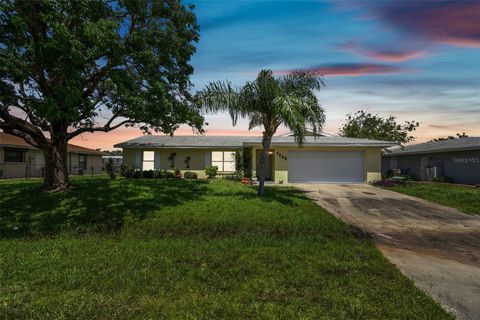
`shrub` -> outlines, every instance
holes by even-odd
[[[137,170],[133,171],[133,172],[131,176],[131,178],[137,179],[142,177],[142,171],[140,170]]]
[[[155,175],[155,174],[154,170],[144,170],[142,174],[143,178],[148,179],[153,179]]]
[[[105,166],[105,170],[108,175],[109,175],[112,180],[116,178],[115,172],[115,168],[113,163],[113,159],[112,161],[111,157]]]
[[[433,182],[446,183],[450,183],[454,181],[450,178],[445,176],[437,176],[439,177],[435,177],[430,180]]]
[[[188,171],[183,174],[185,175],[183,175],[185,179],[198,179],[198,174],[195,172]]]
[[[395,184],[395,182],[391,180],[387,179],[383,179],[381,180],[377,180],[372,182],[371,184],[375,186],[386,187],[393,187]]]
[[[208,166],[205,168],[205,172],[208,178],[210,179],[216,177],[218,170],[218,166]]]
[[[165,179],[167,175],[167,171],[165,170],[157,170],[156,172],[155,170],[154,178],[159,179]]]
[[[175,173],[172,171],[165,171],[165,178],[170,179],[176,178],[175,177]]]
[[[244,177],[241,171],[237,171],[233,174],[228,175],[224,175],[223,178],[227,180],[238,181],[242,180]]]
[[[122,176],[127,178],[131,178],[134,172],[135,171],[133,167],[129,164],[128,164],[125,163],[120,166],[120,172]]]

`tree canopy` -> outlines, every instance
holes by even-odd
[[[66,155],[66,142],[81,133],[100,131],[107,132],[122,126],[138,126],[145,131],[151,130],[172,133],[180,124],[185,123],[201,131],[203,119],[190,102],[191,98],[189,77],[194,70],[188,62],[195,51],[194,43],[199,40],[198,27],[192,7],[185,7],[180,0],[109,1],[105,0],[79,1],[47,0],[28,1],[0,0],[0,129],[23,138],[29,143],[43,150],[47,160],[45,184],[54,184],[56,173],[66,174],[61,162]],[[53,177],[48,175],[56,165]]]
[[[397,122],[397,118],[395,116],[391,116],[384,118],[361,110],[353,114],[348,114],[346,120],[339,132],[340,136],[355,138],[362,138],[397,142],[402,143],[406,143],[415,139],[411,134],[419,126],[419,122],[413,121],[406,121],[402,124]]]
[[[445,138],[445,137],[436,138],[431,140],[431,142],[436,141],[440,141],[451,140],[463,138],[469,137],[464,131],[462,134],[458,133],[457,132],[456,136],[449,136]]]

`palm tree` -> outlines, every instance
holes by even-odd
[[[215,113],[228,111],[235,126],[239,117],[249,118],[249,130],[258,126],[264,126],[262,142],[263,149],[260,157],[259,184],[258,195],[263,197],[267,159],[272,139],[278,128],[282,125],[290,129],[296,141],[301,146],[308,128],[314,135],[318,135],[322,128],[325,120],[325,111],[318,102],[315,92],[324,86],[323,80],[310,72],[298,71],[279,77],[274,77],[272,70],[261,70],[254,81],[248,82],[243,86],[236,88],[228,81],[221,81],[209,83],[204,90],[197,93],[196,97],[198,102],[205,111]]]

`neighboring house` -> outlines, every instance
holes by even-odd
[[[467,137],[463,138],[430,142],[400,147],[387,148],[384,153],[382,159],[382,170],[383,174],[387,174],[389,170],[400,169],[401,173],[413,176],[419,180],[430,180],[436,177],[442,176],[453,180],[453,182],[463,184],[476,184],[480,183],[480,137]]]
[[[306,137],[303,147],[299,147],[292,136],[273,137],[267,164],[267,180],[278,182],[363,183],[381,178],[381,149],[395,144],[389,142],[363,139],[321,136],[316,138],[311,136]],[[262,148],[261,137],[219,136],[157,136],[147,135],[115,145],[115,147],[123,149],[123,162],[131,165],[137,170],[168,169],[178,168],[183,171],[196,171],[200,177],[205,177],[204,168],[210,165],[218,166],[220,174],[232,174],[235,170],[235,151],[243,150],[243,154],[249,154],[249,165],[254,175],[258,172],[260,154]]]
[[[0,132],[0,178],[18,178],[39,177],[43,176],[45,163],[42,151],[30,145],[20,138],[6,133]],[[69,174],[89,174],[102,172],[102,152],[71,144],[68,144],[68,153],[67,157],[68,165]]]

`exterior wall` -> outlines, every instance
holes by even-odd
[[[123,163],[128,164],[136,168],[135,159],[136,149],[125,148],[122,150],[123,158]]]
[[[382,179],[381,178],[381,149],[379,148],[368,148],[363,150],[365,150],[365,155],[366,159],[365,160],[366,180],[367,182],[371,182]]]
[[[281,183],[279,182],[288,183],[288,152],[291,151],[343,151],[364,151],[365,157],[365,174],[366,182],[370,182],[381,179],[381,148],[377,147],[305,147],[301,148],[297,147],[278,147],[272,146],[271,148],[274,152],[273,156],[274,156],[273,164],[274,168],[274,178],[275,183]],[[253,147],[253,155],[255,155],[257,149],[261,149],[260,145]],[[256,159],[252,155],[252,163],[256,163]],[[283,160],[282,156],[287,158],[287,160]],[[255,177],[256,173],[254,170],[253,174]]]
[[[79,172],[79,158],[78,154],[69,153],[68,156],[68,163],[69,173],[72,174],[78,174]]]
[[[87,172],[85,173],[92,174],[90,173],[96,174],[100,173],[103,171],[103,167],[102,156],[100,155],[93,155],[89,154],[86,159],[87,165]]]
[[[123,150],[123,163],[130,164],[137,170],[142,170],[142,165],[143,151],[155,151],[154,170],[171,170],[176,168],[181,170],[182,174],[187,171],[196,172],[199,178],[206,178],[205,168],[211,164],[211,151],[227,151],[232,149],[224,149],[220,148],[212,149],[192,149],[184,148],[186,149],[179,148],[175,149],[165,148],[160,149],[146,148],[143,149],[125,148]],[[171,167],[171,162],[168,158],[172,152],[176,152],[174,167]],[[190,168],[187,168],[185,161],[188,156],[190,157]],[[223,174],[220,171],[219,174]]]
[[[401,169],[402,173],[411,175],[420,180],[421,178],[421,168],[422,158],[424,158],[427,164],[433,166],[443,166],[443,175],[451,179],[456,183],[467,184],[476,184],[480,183],[480,150],[473,150],[471,151],[461,151],[425,154],[396,156],[384,156],[382,162],[385,167],[382,167],[382,172],[386,172],[390,169]],[[393,167],[395,161],[389,160],[394,157],[397,158],[397,168]]]

